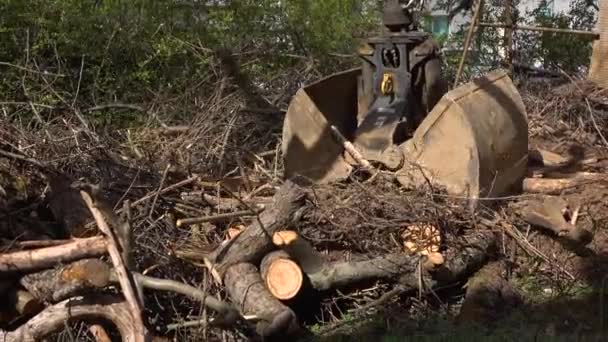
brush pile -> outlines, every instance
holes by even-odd
[[[38,122],[28,126],[4,120],[0,129],[0,287],[1,291],[0,326],[5,341],[31,341],[68,335],[79,340],[108,341],[117,334],[134,341],[153,339],[204,340],[282,339],[291,335],[306,335],[311,325],[335,326],[346,313],[367,317],[394,306],[407,310],[413,301],[441,295],[440,289],[462,284],[490,261],[510,259],[520,251],[535,257],[561,277],[579,279],[578,275],[536,246],[527,233],[532,226],[575,253],[592,252],[595,231],[584,219],[592,214],[584,197],[575,203],[552,195],[578,193],[581,188],[606,185],[606,157],[597,146],[603,145],[607,116],[599,89],[593,97],[561,94],[549,100],[525,93],[531,124],[532,147],[529,174],[522,184],[526,196],[480,203],[473,211],[465,201],[447,196],[440,188],[404,189],[387,173],[355,173],[344,183],[308,187],[297,179],[281,180],[280,120],[270,114],[248,109],[238,93],[225,94],[218,90],[188,125],[125,130],[108,134],[98,132],[78,116],[65,115],[62,122]],[[596,122],[562,117],[557,121],[549,116],[564,98],[581,106]],[[589,148],[583,153],[566,155],[566,137],[584,141]]]

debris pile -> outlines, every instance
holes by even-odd
[[[404,309],[409,299],[435,297],[439,288],[468,282],[460,319],[491,317],[476,304],[485,302],[478,296],[489,288],[513,306],[522,304],[506,277],[487,282],[488,274],[500,274],[522,255],[534,258],[562,279],[581,280],[571,255],[582,260],[598,253],[598,226],[607,223],[606,218],[595,215],[606,207],[591,198],[605,196],[607,154],[595,146],[602,141],[597,130],[585,130],[599,137],[586,145],[588,149],[581,155],[568,155],[556,137],[559,132],[536,106],[540,101],[526,96],[532,129],[529,171],[522,185],[523,194],[479,203],[473,210],[467,201],[446,195],[440,188],[404,189],[389,172],[375,170],[373,174],[355,174],[346,181],[337,184],[306,186],[296,180],[280,180],[279,149],[262,142],[268,153],[242,153],[221,168],[234,168],[223,176],[192,172],[196,163],[187,162],[208,153],[223,153],[198,150],[204,119],[200,116],[189,129],[137,132],[140,143],[122,142],[90,132],[75,133],[57,126],[44,127],[53,140],[45,140],[46,132],[31,133],[4,122],[0,132],[0,206],[4,215],[0,226],[0,287],[5,295],[0,304],[0,326],[5,341],[38,340],[64,329],[68,317],[81,338],[107,342],[115,333],[138,342],[141,336],[171,336],[182,341],[196,332],[199,338],[214,339],[224,331],[234,340],[257,338],[283,339],[287,336],[305,334],[311,324],[333,325],[347,312],[366,317],[396,306]],[[560,254],[542,249],[554,240],[570,262],[560,263]],[[139,153],[144,156],[164,155],[147,161],[133,157]],[[217,137],[204,136],[211,146]],[[100,322],[111,321],[113,327]]]

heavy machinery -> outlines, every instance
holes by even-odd
[[[383,22],[385,29],[381,35],[367,39],[358,53],[362,63],[362,67],[336,73],[300,89],[293,98],[287,111],[283,129],[283,152],[286,177],[302,176],[316,183],[325,183],[347,178],[358,162],[345,149],[344,139],[352,144],[362,157],[393,172],[399,182],[405,185],[415,185],[428,182],[444,187],[450,194],[473,199],[500,196],[516,190],[524,176],[527,164],[528,142],[528,128],[527,115],[521,97],[508,75],[502,71],[495,71],[449,91],[443,76],[439,48],[428,33],[419,31],[409,8],[396,0],[387,0],[384,5]]]

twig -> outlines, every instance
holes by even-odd
[[[46,169],[47,167],[46,165],[37,160],[21,155],[10,152],[0,149],[0,155],[2,155],[9,158],[22,161],[33,165],[37,167],[42,169]]]
[[[145,340],[147,332],[142,319],[142,309],[141,302],[133,285],[133,280],[121,256],[119,249],[119,244],[110,228],[107,224],[101,212],[95,205],[91,196],[86,192],[81,190],[80,192],[83,199],[94,217],[99,229],[105,234],[108,242],[108,251],[117,274],[122,290],[129,305],[132,317],[134,321],[136,333],[141,341]]]
[[[246,216],[252,216],[261,213],[264,209],[253,210],[246,210],[209,216],[199,217],[194,218],[178,219],[176,225],[179,227],[186,225],[208,222],[226,219],[232,218],[236,218]]]
[[[157,191],[154,197],[150,210],[149,214],[149,218],[152,218],[157,200],[165,181],[169,170],[172,164],[168,163],[163,173],[163,175]]]
[[[47,71],[41,71],[28,68],[18,65],[6,62],[0,62],[0,66],[6,66],[18,69],[19,70],[25,71],[27,72],[40,74],[52,76],[61,77],[65,77],[65,75],[61,74],[52,73]]]
[[[544,254],[535,247],[529,243],[526,239],[522,237],[520,232],[515,229],[512,225],[506,223],[502,223],[501,225],[506,233],[518,243],[523,250],[527,253],[538,257],[548,264],[553,266],[570,278],[572,281],[577,279],[567,270],[560,265],[556,263],[552,263],[550,259]]]
[[[147,112],[144,108],[137,105],[129,104],[118,103],[115,103],[111,104],[107,104],[95,106],[85,110],[85,112],[99,111],[100,110],[115,108],[122,109],[129,109],[143,112]]]
[[[571,225],[576,226],[577,220],[578,220],[581,208],[581,205],[578,205],[575,209],[572,214],[571,221]]]
[[[359,151],[355,148],[353,144],[344,137],[338,129],[338,128],[333,125],[332,124],[331,129],[334,136],[351,156],[355,161],[365,168],[371,168],[370,162],[363,157]]]
[[[184,295],[201,302],[205,306],[222,315],[222,318],[228,323],[236,321],[239,317],[238,311],[228,303],[217,299],[201,290],[189,285],[172,280],[162,279],[147,276],[137,273],[133,273],[135,279],[139,285],[145,288],[163,291],[168,291],[178,293]]]
[[[133,202],[131,206],[135,206],[140,204],[156,196],[165,194],[166,193],[199,180],[199,176],[194,176],[192,177],[187,179],[167,187],[159,191],[157,191],[150,193],[138,200]],[[119,209],[118,213],[122,212]]]

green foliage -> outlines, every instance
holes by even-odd
[[[41,84],[49,81],[48,77],[16,67],[0,66],[3,77],[0,81],[0,100],[39,102],[53,106],[71,106],[72,98],[78,88],[79,96],[75,104],[84,107],[107,102],[128,102],[141,103],[158,94],[180,95],[202,80],[208,80],[210,85],[217,76],[218,61],[215,52],[227,47],[243,61],[253,60],[244,68],[256,82],[269,81],[288,68],[304,61],[315,61],[316,69],[322,73],[333,71],[340,65],[355,61],[337,58],[331,54],[351,54],[356,47],[356,35],[373,28],[379,19],[376,0],[241,0],[237,1],[149,0],[0,0],[0,61],[33,70],[37,69],[62,76],[52,79],[53,91]]]
[[[584,36],[561,33],[543,32],[535,35],[538,43],[528,49],[528,53],[535,54],[535,59],[539,60],[545,69],[554,69],[558,68],[570,72],[576,72],[580,67],[585,67],[589,64],[593,39],[587,36]],[[592,30],[595,22],[594,10],[588,6],[587,1],[581,0],[576,0],[571,3],[568,13],[553,13],[547,9],[551,8],[547,0],[542,0],[537,7],[529,13],[531,17],[530,23],[535,26],[565,29]]]

